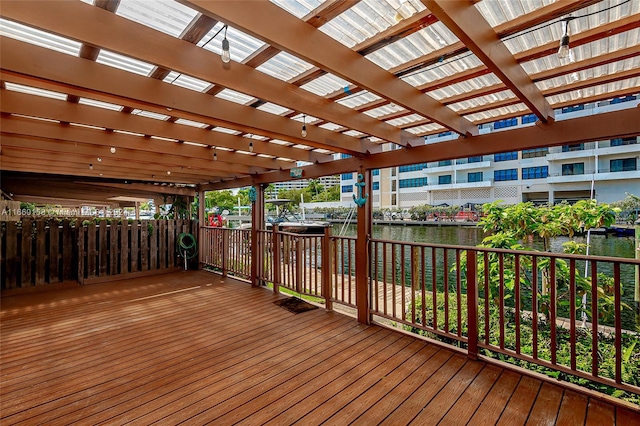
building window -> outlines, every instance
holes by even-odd
[[[562,146],[562,152],[567,152],[580,151],[584,150],[584,145],[585,144],[582,143],[578,144],[566,145]]]
[[[572,163],[570,164],[563,164],[562,167],[562,174],[563,176],[572,175],[580,175],[584,174],[584,163]]]
[[[569,107],[562,108],[561,113],[563,114],[572,112],[577,111],[584,110],[584,104],[582,104],[578,105]]]
[[[396,194],[392,194],[391,197],[391,205],[393,206],[397,205],[397,198]]]
[[[445,161],[440,161],[438,162],[438,166],[450,166],[452,165],[452,161],[450,160],[443,160]]]
[[[416,164],[404,166],[400,166],[398,169],[399,173],[416,171],[420,171],[428,166],[427,165],[426,163],[419,163],[421,164]]]
[[[528,158],[543,157],[547,155],[550,149],[546,148],[536,148],[538,149],[524,150],[522,152],[522,158]]]
[[[482,156],[477,156],[475,157],[469,157],[468,159],[468,163],[475,163],[484,161]]]
[[[380,188],[379,189],[380,185],[380,182],[377,181],[372,183],[372,189],[375,190],[379,190]]]
[[[522,169],[522,180],[548,178],[548,166],[541,166],[539,167],[531,167]]]
[[[512,151],[514,152],[509,152],[494,154],[494,161],[497,162],[515,160],[519,159],[518,158],[518,152],[516,151]]]
[[[445,131],[447,132],[442,132],[438,134],[438,137],[448,136],[452,134],[452,132],[450,131]]]
[[[341,179],[344,180],[348,180],[353,179],[353,173],[344,173],[341,175]]]
[[[507,169],[503,170],[494,170],[494,180],[497,181],[505,181],[518,180],[518,176],[517,169]]]
[[[392,180],[391,185],[391,190],[392,192],[396,191],[397,187],[397,182],[396,180]]]
[[[625,159],[618,159],[610,161],[610,168],[611,172],[616,172],[633,171],[637,170],[637,158],[627,158]]]
[[[483,181],[483,172],[475,172],[471,173],[468,173],[468,182],[479,182]]]
[[[350,158],[352,156],[349,154],[342,153],[340,157],[342,159]]]
[[[534,114],[530,114],[528,115],[522,116],[522,124],[535,123],[537,120],[537,116]]]
[[[633,136],[635,137],[624,138],[620,138],[612,139],[611,142],[611,146],[619,146],[637,144],[637,137]]]
[[[501,120],[494,122],[494,129],[498,129],[510,127],[518,125],[517,118],[510,118],[512,119],[507,119]]]
[[[419,177],[421,178],[405,179],[401,179],[399,182],[399,188],[403,189],[404,188],[411,188],[422,187],[427,185],[427,178],[425,177]]]
[[[341,189],[341,192],[344,193],[352,193],[353,191],[353,185],[343,185]]]
[[[631,96],[619,97],[613,98],[610,103],[612,104],[616,104],[631,101],[637,99],[637,98],[638,97],[634,96],[629,95]]]
[[[380,169],[375,169],[372,171],[372,175],[375,176],[379,176],[380,174]]]
[[[450,175],[444,175],[438,177],[438,184],[442,185],[443,184],[451,184],[452,180],[452,176]]]

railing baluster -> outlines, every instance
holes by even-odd
[[[521,299],[520,292],[520,255],[515,254],[514,260],[515,276],[515,300],[514,304],[515,312],[515,350],[517,354],[521,354],[521,347],[520,314]]]
[[[422,318],[422,323],[423,327],[426,326],[426,281],[425,283],[426,277],[426,258],[425,247],[421,247],[421,271],[422,269],[421,278],[421,282],[422,310],[421,314]]]
[[[395,269],[396,261],[396,244],[392,243],[391,247],[392,251],[391,253],[393,265],[392,272],[391,270],[392,276],[392,284],[391,282],[392,288],[392,315],[395,319],[396,315],[396,267]]]
[[[462,289],[461,285],[462,281],[461,276],[461,267],[460,263],[461,257],[461,253],[460,249],[456,249],[455,253],[456,255],[456,299],[457,309],[457,334],[460,338],[462,335]]]
[[[387,265],[387,243],[383,243],[383,292],[384,296],[383,310],[385,315],[388,315],[387,306],[387,278],[388,274]]]
[[[477,359],[478,351],[478,314],[477,310],[478,304],[477,277],[477,253],[473,250],[467,250],[467,272],[466,276],[467,280],[467,301],[468,323],[468,332],[467,339],[468,357],[472,359]]]
[[[437,262],[436,249],[433,247],[431,252],[432,258],[432,299],[433,321],[433,326],[434,330],[438,330],[437,313]]]
[[[445,317],[444,324],[444,330],[447,334],[449,331],[449,308],[448,269],[448,253],[447,249],[443,249],[443,279],[444,301],[444,313]]]
[[[484,260],[484,311],[484,320],[485,342],[486,345],[489,345],[490,323],[489,299],[490,295],[489,292],[490,288],[489,273],[489,254],[486,250],[483,254]]]
[[[620,267],[620,263],[615,261],[614,266],[614,317],[615,339],[615,380],[618,384],[622,383],[622,335],[621,312]]]
[[[550,307],[549,305],[550,313],[550,318],[551,336],[550,334],[551,342],[551,363],[555,365],[557,363],[556,356],[556,349],[557,345],[556,334],[556,328],[557,324],[556,317],[556,261],[554,257],[550,257]]]
[[[570,361],[570,369],[576,371],[576,278],[575,274],[576,270],[576,259],[570,259],[569,295],[570,301],[570,354],[571,352]]]
[[[597,267],[597,261],[593,260],[591,262],[591,276],[592,284],[591,288],[592,296],[591,295],[592,303],[591,309],[592,317],[592,375],[596,378],[598,375],[598,359],[599,355],[598,346],[598,290]]]
[[[533,343],[532,341],[533,356],[534,360],[538,358],[538,291],[538,277],[537,260],[537,256],[533,255],[532,258],[532,335]]]
[[[406,305],[405,298],[405,290],[406,286],[405,279],[406,273],[405,269],[406,259],[405,260],[406,247],[404,244],[400,244],[400,249],[401,256],[400,254],[401,269],[400,267],[401,275],[400,280],[401,302],[401,313],[403,321],[406,317],[405,309]]]
[[[504,253],[499,253],[499,318],[499,343],[500,349],[504,349],[505,337],[505,332],[504,309],[505,299],[504,288],[505,284],[504,279]]]

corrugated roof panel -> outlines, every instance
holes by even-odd
[[[548,102],[552,105],[573,100],[578,100],[582,98],[587,98],[615,92],[621,90],[631,89],[635,93],[640,93],[640,77],[635,77],[633,78],[627,79],[616,82],[594,86],[573,91],[557,95],[547,97]]]
[[[402,77],[402,79],[413,86],[418,87],[445,78],[458,73],[484,65],[473,53],[467,53],[413,72]]]
[[[13,83],[9,82],[5,82],[5,86],[6,90],[18,92],[33,95],[54,99],[61,100],[67,100],[67,94],[28,86]]]
[[[230,89],[225,89],[215,95],[216,97],[237,103],[244,105],[251,101],[253,101],[255,98]]]
[[[312,65],[292,55],[285,52],[281,52],[255,69],[283,81],[288,81],[313,67]]]
[[[268,112],[272,114],[279,115],[281,115],[292,110],[289,109],[272,103],[266,103],[257,107],[257,109],[263,111]]]
[[[175,37],[179,37],[192,20],[198,15],[198,12],[173,0],[155,0],[151,2],[147,0],[121,0],[116,11],[117,15],[121,16]]]
[[[454,34],[441,23],[437,22],[432,25],[421,30],[367,55],[368,59],[385,69],[389,69],[400,65],[421,57],[458,41]]]
[[[213,84],[197,78],[182,74],[172,71],[162,81],[172,84],[189,89],[195,91],[199,92],[203,92],[207,90],[213,86]]]
[[[301,18],[309,14],[313,10],[320,6],[324,1],[316,0],[269,0],[273,3],[295,16]]]
[[[356,108],[362,105],[381,99],[381,97],[370,92],[362,91],[338,100],[336,102],[341,104],[350,108]]]
[[[229,50],[232,61],[241,62],[260,48],[266,44],[262,41],[230,26],[226,29],[226,35],[230,45]],[[200,41],[197,45],[218,55],[222,53],[222,42],[225,35],[225,31],[222,29],[225,23],[218,22]]]
[[[555,2],[555,0],[492,0],[474,3],[476,7],[492,27],[515,19],[523,15]]]
[[[505,91],[498,92],[464,101],[451,104],[447,106],[456,112],[460,112],[462,110],[466,110],[482,106],[489,106],[495,102],[507,100],[515,100],[516,98],[515,94],[510,90],[503,90]]]
[[[377,108],[366,111],[364,113],[370,116],[375,118],[396,112],[405,110],[406,109],[395,104],[388,104]]]
[[[430,124],[423,125],[404,129],[411,133],[419,135],[422,134],[438,130],[444,130],[446,129],[442,126],[438,124],[434,123],[430,123]]]
[[[361,137],[366,135],[365,133],[353,130],[348,130],[350,131],[343,132],[343,134],[348,136],[355,137]]]
[[[241,133],[239,131],[222,127],[215,127],[211,130],[217,132],[230,134],[237,135]]]
[[[341,90],[346,87],[348,87],[351,83],[339,77],[332,74],[326,74],[300,87],[302,88],[316,94],[320,96],[325,96],[334,92]]]
[[[155,67],[154,65],[129,57],[125,56],[109,51],[102,49],[95,62],[141,75],[148,76]]]
[[[529,109],[522,103],[514,105],[508,106],[471,114],[465,116],[469,121],[473,122],[496,118],[495,119],[500,121],[500,117],[509,114],[516,113],[520,113],[525,114],[529,113]]]
[[[343,126],[338,125],[333,123],[325,123],[318,126],[318,127],[332,131],[334,131],[343,127]]]
[[[139,115],[143,117],[151,118],[159,120],[164,121],[168,120],[170,117],[169,115],[165,115],[138,109],[134,109],[131,113],[133,115]]]
[[[640,68],[640,57],[636,57],[625,60],[577,72],[546,80],[535,83],[542,91],[554,88],[560,88],[579,81],[583,82],[587,82],[591,79],[614,74],[620,72]]]
[[[109,110],[118,111],[122,111],[123,106],[105,102],[100,101],[86,98],[80,98],[78,102],[79,104],[91,106]]]
[[[49,33],[8,20],[0,18],[0,35],[4,36],[42,47],[77,57],[80,51],[81,43]]]
[[[463,81],[454,85],[441,88],[434,91],[427,92],[428,95],[438,100],[445,100],[448,98],[465,93],[468,93],[482,88],[489,87],[500,83],[500,80],[492,73],[472,79]]]
[[[186,119],[180,119],[182,118],[175,120],[175,123],[189,126],[193,127],[204,128],[208,126],[208,124],[203,123],[190,120]]]

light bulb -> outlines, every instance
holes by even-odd
[[[110,150],[111,153],[114,154],[116,153],[116,149],[115,147],[111,147]]]
[[[222,49],[221,58],[224,64],[225,63],[229,63],[231,59],[230,54],[230,50],[229,52],[230,47],[228,39],[225,37],[222,42]]]
[[[171,171],[167,171],[167,175],[171,175]]]
[[[306,125],[305,123],[302,127],[301,134],[302,137],[306,137],[307,136],[307,132]]]
[[[570,38],[568,34],[564,34],[561,39],[558,51],[558,58],[560,59],[564,59],[569,55],[570,51],[569,44]]]
[[[217,161],[218,157],[217,159],[217,153],[214,152],[214,161]]]
[[[93,165],[91,164],[89,164],[89,169],[92,170],[93,170]]]
[[[251,141],[249,144],[249,150],[252,154],[253,150],[253,144]]]
[[[102,162],[102,158],[100,157],[98,157],[97,160],[98,162]]]

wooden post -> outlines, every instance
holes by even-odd
[[[467,299],[468,321],[468,358],[475,360],[478,358],[478,313],[477,309],[478,305],[477,278],[477,252],[473,250],[467,250],[467,270],[466,274],[467,282]]]
[[[295,284],[296,292],[301,294],[304,290],[302,280],[303,282],[303,268],[305,263],[303,246],[305,241],[300,237],[296,237],[294,241],[295,241],[295,248],[296,252],[295,254],[296,282]]]
[[[332,255],[331,250],[331,227],[326,227],[324,230],[324,235],[322,239],[321,266],[322,291],[325,299],[325,306],[326,310],[331,311],[333,310],[332,301],[332,293],[333,287],[332,283],[331,264]]]
[[[199,230],[197,238],[198,238],[198,269],[202,269],[205,260],[203,250],[204,252],[204,247],[205,231],[204,227],[207,223],[205,215],[205,191],[198,190],[198,210],[197,214],[198,228]]]
[[[357,216],[356,264],[356,296],[357,314],[358,322],[365,324],[370,324],[371,316],[369,310],[369,274],[370,270],[369,259],[369,238],[371,234],[371,215],[372,211],[371,206],[372,202],[371,179],[371,170],[360,169],[359,173],[363,175],[365,184],[364,189],[364,194],[370,194],[365,203],[362,207],[358,207]]]
[[[222,237],[222,257],[221,261],[222,267],[222,275],[226,277],[227,273],[229,258],[229,249],[230,231],[225,228],[220,228],[215,231],[220,232]]]
[[[252,287],[258,287],[260,284],[259,279],[260,273],[259,273],[261,266],[258,261],[259,257],[258,253],[260,249],[258,242],[258,235],[257,231],[260,229],[264,229],[264,188],[260,183],[254,186],[256,193],[256,199],[253,204],[252,213],[251,244],[251,279]]]
[[[640,266],[635,267],[635,286],[634,299],[636,310],[636,318],[637,324],[640,324]],[[635,258],[640,260],[640,216],[639,214],[635,224]]]
[[[274,223],[272,227],[273,233],[273,254],[272,258],[273,266],[273,290],[275,294],[279,293],[279,286],[281,282],[281,248],[282,242],[281,235],[279,231],[279,225]]]

